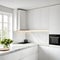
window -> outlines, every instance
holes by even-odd
[[[4,13],[0,13],[0,39],[7,38],[12,38],[12,14]]]

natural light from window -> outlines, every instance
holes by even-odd
[[[12,39],[12,14],[10,13],[2,13],[1,11],[0,16],[0,39],[8,38]]]

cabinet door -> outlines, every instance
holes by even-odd
[[[41,15],[40,23],[41,22],[40,24],[42,25],[40,25],[42,30],[43,29],[48,29],[49,25],[49,8],[47,6],[46,8],[42,8],[40,9]]]
[[[56,46],[40,46],[39,49],[39,60],[60,60],[60,53],[59,55],[60,51],[60,47]]]
[[[38,56],[38,49],[37,48],[39,47],[35,46],[32,46],[34,47],[27,48],[23,50],[17,51],[15,51],[11,53],[7,53],[6,55],[0,56],[1,58],[0,59],[3,60],[20,60],[24,59],[24,60],[28,59],[29,60],[31,58],[32,60],[36,58],[36,60],[37,60]],[[30,55],[34,55],[35,56],[33,56]],[[31,57],[30,57],[28,56],[32,56]]]
[[[21,59],[22,53],[21,51],[14,51],[14,52],[4,55],[3,56],[4,60],[17,60]]]
[[[28,29],[27,28],[27,20],[26,22],[27,18],[27,12],[23,10],[18,10],[18,30]]]
[[[28,55],[28,56],[23,58],[22,60],[38,60],[37,55],[38,54],[31,54],[33,55]]]
[[[53,6],[49,7],[49,33],[52,34],[60,34],[60,5],[55,5],[57,6]]]
[[[49,9],[47,8],[40,8],[42,9],[37,9],[29,11],[28,12],[28,28],[33,30],[36,29],[34,30],[41,29],[48,29],[48,13]]]
[[[38,56],[39,54],[39,60],[49,60],[49,55],[47,54],[49,50],[47,50],[46,46],[39,46],[39,51]]]
[[[22,58],[24,58],[30,55],[37,54],[38,54],[38,46],[35,46],[22,50],[22,54],[23,54]]]

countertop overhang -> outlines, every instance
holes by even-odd
[[[6,51],[0,51],[0,56],[12,53],[22,50],[32,47],[37,46],[37,44],[31,43],[27,44],[13,44],[10,46],[10,50]]]

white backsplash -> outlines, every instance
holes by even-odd
[[[28,39],[29,42],[33,42],[41,45],[48,45],[49,43],[48,32],[24,32],[26,33],[22,32],[14,32],[14,42],[22,42],[25,38]]]
[[[31,33],[27,33],[27,34],[26,38],[31,42],[32,42],[42,45],[48,45],[49,43],[48,32],[33,32]]]
[[[23,32],[16,31],[15,33],[14,31],[13,37],[14,43],[18,42],[22,42],[25,38],[25,33]]]

